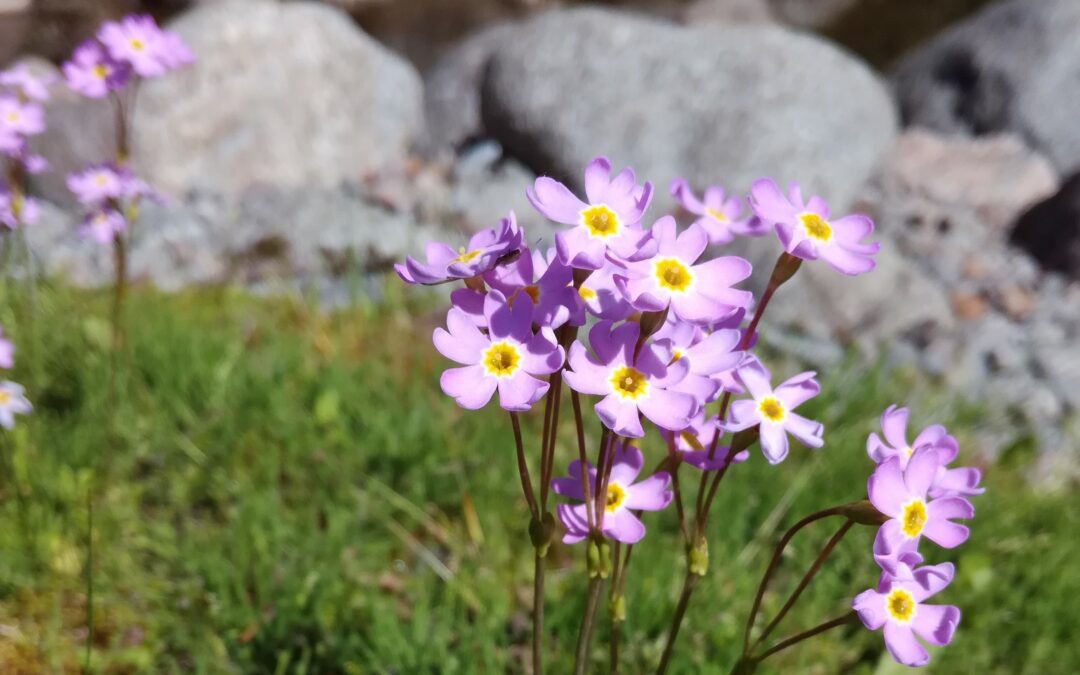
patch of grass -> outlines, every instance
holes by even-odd
[[[0,319],[21,348],[15,379],[25,384],[38,410],[12,433],[0,434],[0,672],[78,672],[85,650],[88,495],[93,500],[94,670],[109,673],[454,673],[521,672],[528,647],[532,562],[508,422],[496,408],[467,414],[442,395],[436,380],[444,364],[429,344],[430,329],[443,318],[428,299],[409,299],[391,283],[388,301],[325,315],[296,300],[260,300],[224,289],[168,296],[140,290],[131,296],[129,345],[110,397],[106,298],[50,286],[6,289]],[[917,421],[951,424],[971,459],[979,410],[960,407],[918,378],[847,366],[825,376],[824,393],[807,412],[827,423],[827,447],[815,453],[799,449],[780,467],[769,467],[758,454],[729,475],[718,497],[709,531],[712,565],[691,604],[671,673],[727,673],[741,644],[741,629],[763,565],[780,530],[810,511],[862,497],[870,467],[864,440],[887,403],[907,401]],[[1066,494],[1041,494],[1024,484],[1019,463],[989,469],[970,543],[934,558],[958,563],[958,581],[942,597],[965,611],[955,644],[934,654],[935,673],[1067,673],[1080,671],[1080,648],[1071,640],[1080,592],[1080,504]],[[649,533],[630,564],[623,657],[625,674],[655,668],[684,572],[674,511],[646,517]],[[844,611],[854,594],[875,582],[870,529],[856,529],[778,632],[784,636]],[[846,628],[767,661],[761,672],[892,673],[880,635]],[[549,557],[547,662],[551,673],[569,672],[583,599],[583,548],[555,544]],[[796,539],[764,608],[771,616],[835,525],[822,523]],[[594,642],[594,669],[606,669],[607,621],[602,619]],[[558,446],[560,468],[576,453],[567,419]],[[660,458],[659,438],[646,438],[645,454]],[[527,439],[536,439],[536,414],[528,417]]]

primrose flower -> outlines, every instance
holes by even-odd
[[[698,199],[685,179],[677,178],[672,183],[670,192],[685,210],[700,217],[692,224],[702,227],[709,237],[709,243],[715,245],[730,243],[737,236],[762,236],[769,231],[754,214],[744,217],[745,203],[741,198],[726,196],[723,188],[719,186],[711,186],[706,189],[702,199]]]
[[[685,463],[705,471],[720,470],[729,464],[730,448],[726,446],[717,446],[710,459],[710,451],[717,435],[725,432],[718,416],[706,417],[704,411],[699,411],[691,421],[690,425],[680,431],[661,430],[661,434],[674,449]],[[749,451],[743,450],[730,457],[730,464],[742,463],[749,458]]]
[[[632,258],[648,238],[648,233],[641,230],[640,221],[652,197],[652,184],[647,182],[643,185],[636,184],[634,172],[628,167],[611,179],[611,164],[606,157],[597,157],[588,164],[585,171],[585,189],[588,203],[583,202],[563,184],[549,177],[539,177],[531,189],[527,189],[527,197],[536,210],[552,221],[576,227],[556,233],[556,247],[561,260],[571,267],[592,270],[602,268],[609,250],[619,257]]]
[[[942,646],[950,643],[961,618],[960,610],[956,606],[923,604],[927,599],[948,586],[954,576],[954,566],[950,563],[919,567],[914,566],[923,560],[916,554],[907,554],[896,566],[894,573],[886,571],[882,576],[878,588],[866,590],[855,597],[852,606],[865,626],[871,630],[883,629],[887,650],[898,663],[911,667],[926,665],[930,656],[915,635],[933,645]]]
[[[571,369],[564,373],[564,379],[571,388],[581,393],[604,396],[594,407],[603,424],[621,437],[641,438],[644,434],[639,412],[663,429],[679,430],[686,427],[699,406],[693,395],[671,389],[686,376],[690,366],[680,361],[671,362],[671,351],[662,345],[645,343],[635,356],[635,349],[639,336],[639,324],[630,321],[613,328],[612,322],[604,321],[597,324],[589,331],[589,342],[596,356],[589,355],[580,340],[571,345],[568,361]]]
[[[901,468],[905,468],[915,448],[931,446],[937,451],[941,463],[928,494],[933,498],[952,495],[981,495],[985,490],[979,486],[982,472],[972,467],[946,468],[959,454],[959,443],[942,425],[931,425],[919,433],[912,444],[907,443],[906,429],[909,410],[892,404],[882,415],[881,424],[885,439],[884,443],[876,433],[871,433],[867,441],[867,451],[871,458],[879,464],[893,457],[899,457]]]
[[[69,175],[66,180],[67,186],[79,202],[85,205],[94,206],[102,204],[109,200],[120,199],[127,191],[126,182],[131,178],[129,172],[121,172],[113,164],[98,164]]]
[[[0,72],[0,85],[17,91],[21,97],[28,101],[46,102],[50,97],[49,88],[54,82],[54,77],[47,75],[35,75],[26,64],[20,64]]]
[[[433,340],[438,351],[446,357],[466,367],[445,370],[440,380],[443,391],[465,409],[478,409],[487,404],[494,392],[498,389],[501,408],[512,411],[527,410],[548,391],[548,382],[537,379],[536,375],[547,375],[561,368],[564,362],[564,350],[556,344],[553,331],[546,327],[534,335],[532,329],[533,306],[529,295],[521,296],[511,305],[499,290],[492,290],[484,298],[484,311],[489,334],[483,334],[465,312],[455,306],[451,308],[447,317],[448,330],[441,328],[435,330]]]
[[[3,328],[0,328],[0,368],[9,369],[14,366],[15,345],[4,336]]]
[[[23,102],[11,95],[0,95],[0,134],[6,134],[16,136],[27,136],[39,134],[45,129],[45,120],[44,111],[38,103],[28,102]]]
[[[82,95],[94,99],[103,98],[113,91],[119,90],[126,86],[130,78],[131,72],[130,66],[112,58],[98,42],[91,39],[78,46],[69,61],[63,64],[62,71],[69,88]]]
[[[625,262],[625,275],[616,274],[614,281],[637,310],[657,312],[669,307],[679,320],[702,324],[716,322],[747,306],[754,298],[749,291],[733,289],[733,285],[749,277],[752,270],[750,263],[742,258],[734,256],[719,257],[696,265],[708,245],[708,236],[700,226],[693,225],[681,234],[676,234],[676,223],[673,217],[665,216],[656,222],[651,231],[657,248],[655,256],[634,262]]]
[[[752,398],[739,400],[732,403],[725,428],[730,431],[740,431],[760,424],[760,445],[767,460],[774,465],[780,462],[788,455],[788,432],[810,449],[823,447],[823,427],[821,423],[809,420],[795,413],[794,409],[820,392],[820,386],[814,378],[815,372],[804,372],[789,379],[774,389],[770,386],[770,372],[756,359],[750,359],[736,370],[736,376]]]
[[[99,30],[97,37],[115,60],[130,64],[135,73],[142,77],[148,78],[160,76],[172,69],[193,62],[193,56],[181,39],[175,34],[162,31],[150,15],[128,15],[118,22],[106,22]]]
[[[32,406],[25,396],[24,389],[21,385],[8,381],[1,381],[0,386],[0,427],[11,430],[15,423],[15,415],[25,415],[32,412]]]
[[[574,325],[581,325],[585,323],[584,305],[578,293],[572,286],[573,271],[558,259],[556,252],[552,248],[546,257],[538,251],[523,251],[517,260],[484,274],[485,281],[492,287],[502,292],[512,304],[519,294],[527,294],[533,302],[534,308],[533,324],[557,328],[569,321]]]
[[[78,231],[79,236],[91,239],[101,244],[111,243],[118,234],[126,229],[126,220],[120,212],[111,208],[104,208],[88,214],[84,219]]]
[[[836,270],[849,275],[855,275],[871,271],[876,265],[874,256],[881,246],[877,243],[860,243],[875,230],[873,221],[864,215],[849,215],[833,220],[829,220],[829,207],[823,199],[814,195],[804,203],[799,185],[793,183],[786,198],[773,179],[759,179],[752,184],[750,199],[751,208],[764,223],[773,225],[786,252],[793,256],[807,260],[823,259]]]
[[[670,319],[654,336],[655,342],[664,344],[671,349],[673,361],[685,360],[689,368],[687,376],[673,389],[693,394],[701,404],[713,401],[721,390],[723,379],[743,362],[746,352],[735,350],[741,339],[741,332],[735,329],[723,329],[709,333],[699,326]]]
[[[968,500],[957,496],[947,496],[928,501],[928,493],[941,465],[940,457],[932,445],[916,448],[906,467],[902,468],[899,457],[890,458],[878,466],[868,480],[868,497],[875,508],[890,519],[880,527],[875,544],[875,556],[883,567],[889,567],[887,560],[901,553],[916,550],[922,535],[944,548],[954,548],[967,540],[970,530],[965,526],[951,521],[955,518],[969,519],[974,516],[974,509]]]
[[[0,225],[12,230],[24,225],[32,225],[37,222],[40,216],[40,207],[36,199],[24,196],[15,198],[4,188],[0,186]]]
[[[635,483],[643,465],[643,456],[639,449],[628,443],[619,443],[614,446],[614,457],[605,497],[602,533],[606,538],[628,544],[635,544],[645,536],[645,526],[633,511],[660,511],[671,502],[673,494],[669,487],[671,480],[669,473],[659,472]],[[588,511],[593,505],[583,503],[575,505],[560,504],[556,510],[567,531],[563,538],[564,543],[571,544],[579,542],[588,536]],[[556,493],[574,500],[584,501],[580,461],[574,460],[568,467],[568,476],[552,480],[552,488]],[[590,463],[587,468],[590,496],[595,499],[597,471]]]
[[[439,242],[429,243],[426,248],[426,264],[408,256],[404,264],[395,264],[395,270],[402,280],[410,284],[434,285],[457,279],[465,279],[483,274],[518,254],[522,244],[523,235],[517,223],[515,215],[511,210],[507,218],[501,219],[499,229],[491,228],[485,229],[475,234],[470,238],[468,246],[455,250],[447,244]]]
[[[624,320],[634,313],[633,308],[616,285],[614,275],[623,273],[623,270],[608,262],[601,268],[592,272],[577,289],[587,311],[602,320],[619,321]]]

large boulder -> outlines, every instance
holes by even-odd
[[[839,49],[815,37],[772,26],[727,26],[687,27],[599,8],[547,12],[522,24],[492,55],[483,86],[483,117],[487,131],[534,170],[581,184],[583,168],[592,156],[606,153],[617,166],[631,165],[665,192],[671,179],[683,175],[695,183],[716,182],[744,191],[755,178],[768,174],[783,182],[796,180],[838,204],[848,202],[894,139],[896,124],[892,101],[869,68]]]
[[[1068,179],[1058,192],[1036,205],[1020,217],[1011,234],[1012,242],[1027,251],[1038,260],[1043,268],[1063,273],[1076,280],[1080,280],[1080,172]]]
[[[1075,0],[1008,0],[995,4],[938,36],[905,58],[894,75],[903,121],[943,131],[978,134],[1012,130],[1042,152],[1064,173],[1080,167],[1080,128],[1073,113],[1080,105],[1080,3]]]
[[[205,188],[235,194],[251,186],[270,185],[282,188],[317,187],[330,188],[400,163],[420,130],[422,116],[421,83],[414,69],[356,28],[345,12],[320,4],[237,0],[203,4],[169,26],[183,37],[198,59],[196,66],[149,83],[139,92],[133,130],[135,159],[140,169],[155,186],[175,194],[194,188]]]

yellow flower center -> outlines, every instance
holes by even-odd
[[[673,349],[672,353],[672,357],[668,364],[670,366],[682,359],[684,355],[682,351],[678,349]]]
[[[610,379],[614,392],[624,399],[636,400],[647,395],[649,384],[643,373],[629,366],[623,366],[615,370]]]
[[[98,64],[93,67],[92,71],[93,75],[99,79],[104,79],[108,76],[109,72],[108,68],[102,64]]]
[[[11,110],[6,114],[6,118],[8,122],[13,123],[17,123],[20,119],[20,113],[16,110]]]
[[[902,588],[893,588],[886,597],[885,605],[888,613],[896,622],[905,624],[910,622],[914,617],[916,610],[916,602],[910,593]]]
[[[95,184],[99,187],[103,187],[107,185],[108,181],[108,176],[102,173],[103,174],[97,174],[94,180]]]
[[[914,538],[920,535],[923,529],[927,519],[927,513],[925,503],[920,499],[915,499],[904,506],[901,521],[902,531],[904,535],[910,538]]]
[[[129,42],[132,49],[138,52],[142,52],[146,46],[143,40],[136,38],[132,38]]]
[[[578,289],[578,293],[582,300],[587,301],[597,298],[597,293],[594,289],[583,286]]]
[[[591,237],[604,238],[617,235],[620,229],[620,221],[618,215],[608,206],[601,204],[587,207],[580,212],[581,224],[586,227]]]
[[[606,502],[605,511],[609,513],[613,512],[619,508],[625,499],[626,495],[625,489],[617,483],[610,482],[607,488],[606,497]]]
[[[779,423],[783,421],[786,416],[786,411],[782,402],[774,396],[770,396],[761,400],[758,405],[758,411],[763,419],[773,423]]]
[[[911,447],[907,447],[902,450],[903,455],[904,454],[905,458],[910,459],[914,452],[912,448]]]
[[[459,256],[452,260],[451,263],[465,263],[470,262],[480,255],[480,251],[475,250],[471,251],[467,251],[465,247],[460,247],[458,250]]]
[[[0,390],[0,407],[7,405],[12,399],[11,395],[6,391]]]
[[[494,343],[483,352],[482,363],[488,374],[498,377],[510,377],[520,368],[521,354],[516,345],[504,341]]]
[[[827,221],[817,214],[811,213],[803,213],[798,217],[801,223],[808,236],[813,239],[822,242],[827,242],[831,240],[832,236],[832,228]]]
[[[714,220],[720,223],[727,223],[731,220],[720,210],[706,207],[705,211],[708,216]]]
[[[688,266],[677,258],[660,258],[654,264],[654,273],[660,287],[667,290],[677,292],[686,292],[695,280]]]

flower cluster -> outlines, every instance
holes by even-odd
[[[863,592],[854,599],[853,607],[866,627],[874,631],[883,627],[886,646],[896,661],[909,666],[919,666],[928,662],[930,656],[915,635],[933,645],[948,645],[960,620],[960,610],[953,606],[924,604],[925,600],[947,586],[953,578],[955,568],[949,563],[921,566],[923,559],[918,550],[923,538],[949,550],[967,541],[969,529],[953,520],[973,518],[974,509],[967,497],[982,493],[980,471],[970,467],[948,468],[959,452],[958,442],[940,424],[927,427],[916,436],[914,443],[908,443],[906,429],[909,410],[892,405],[882,414],[881,423],[884,441],[875,433],[868,436],[867,452],[878,465],[868,482],[868,498],[885,519],[875,538],[873,553],[882,573],[877,587]]]
[[[736,236],[760,236],[774,229],[791,260],[821,258],[846,274],[870,271],[877,245],[859,242],[873,228],[868,219],[857,215],[830,221],[828,208],[818,196],[804,204],[796,185],[789,202],[768,193],[769,181],[757,183],[749,199],[730,197],[718,186],[708,187],[700,201],[684,180],[675,180],[671,193],[698,219],[681,231],[672,215],[660,217],[650,228],[642,225],[654,191],[651,182],[639,183],[631,168],[613,173],[610,161],[600,156],[585,167],[583,198],[553,178],[541,177],[526,192],[531,205],[543,216],[566,227],[556,233],[552,250],[531,251],[512,212],[498,227],[481,231],[459,248],[442,243],[429,243],[424,260],[409,257],[395,269],[406,283],[430,285],[459,281],[444,328],[435,330],[434,345],[444,356],[462,365],[442,373],[442,390],[468,410],[484,406],[497,390],[501,407],[514,413],[527,410],[544,396],[556,375],[576,394],[598,397],[593,409],[611,439],[607,467],[587,467],[583,483],[581,460],[569,465],[569,476],[551,483],[556,493],[584,502],[586,484],[591,494],[606,489],[607,519],[584,503],[558,509],[568,543],[586,538],[590,524],[605,537],[630,544],[645,533],[633,511],[662,509],[670,500],[668,472],[659,471],[635,486],[630,482],[641,469],[641,451],[627,441],[644,437],[649,422],[665,437],[675,466],[684,462],[703,471],[717,471],[747,459],[747,452],[719,445],[723,435],[758,427],[764,455],[774,464],[787,456],[789,435],[812,449],[823,446],[823,426],[796,414],[795,409],[820,391],[813,373],[801,373],[773,389],[768,370],[751,352],[756,321],[743,325],[755,303],[751,292],[737,287],[751,276],[751,264],[739,256],[710,253],[710,245],[730,243]],[[706,407],[722,399],[719,412],[706,413]],[[731,395],[750,396],[728,406]]]
[[[100,27],[95,37],[81,44],[62,68],[68,86],[74,91],[90,98],[103,98],[128,86],[136,77],[155,78],[194,62],[194,56],[177,34],[160,29],[150,16],[130,15],[118,22],[107,22]],[[145,182],[135,176],[127,166],[127,128],[122,128],[115,162],[94,165],[68,175],[67,186],[84,208],[84,218],[79,230],[80,235],[101,243],[110,243],[122,235],[142,198],[161,199]],[[117,97],[118,114],[122,113],[124,102]]]
[[[24,173],[35,174],[47,169],[47,161],[29,150],[29,138],[42,133],[46,127],[45,111],[42,105],[49,97],[49,88],[52,83],[50,77],[35,75],[24,63],[0,72],[0,154],[9,166],[8,176]],[[26,196],[20,186],[13,186],[0,182],[0,226],[12,230],[24,225],[32,225],[39,219],[39,208],[35,200]]]
[[[78,46],[69,61],[64,64],[62,70],[69,88],[89,98],[102,98],[127,86],[134,76],[153,78],[194,63],[194,56],[177,34],[161,29],[149,15],[130,15],[117,22],[105,22],[95,36]]]
[[[15,422],[15,415],[22,415],[29,414],[32,410],[32,406],[25,396],[23,386],[8,380],[1,380],[0,385],[0,427],[7,429],[13,429]],[[5,337],[2,327],[0,327],[0,369],[11,369],[14,365],[15,348],[12,342]]]

